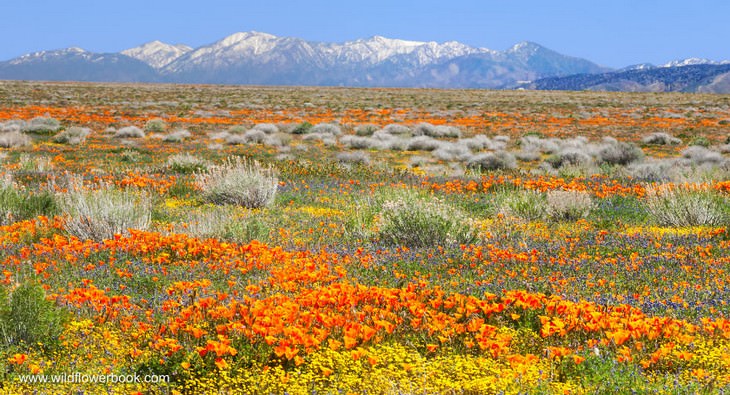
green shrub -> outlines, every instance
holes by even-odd
[[[709,147],[711,144],[710,140],[703,136],[698,136],[693,139],[689,144],[690,146],[694,146]]]
[[[196,183],[202,191],[203,198],[209,202],[216,204],[230,204],[242,206],[248,208],[257,208],[266,206],[272,203],[278,187],[278,179],[271,167],[264,168],[257,161],[248,161],[236,157],[227,159],[222,165],[211,168],[208,172],[196,173]]]
[[[295,127],[291,132],[293,134],[305,134],[309,133],[314,126],[311,123],[307,122],[303,122]]]
[[[469,244],[477,241],[477,234],[469,218],[461,212],[442,201],[437,199],[425,199],[412,194],[402,194],[394,199],[385,201],[379,214],[380,218],[378,236],[381,241],[388,244],[413,247],[441,246],[455,244]]]
[[[149,133],[160,133],[164,132],[167,128],[167,126],[165,122],[161,119],[150,119],[145,125],[145,131]]]
[[[45,298],[45,293],[40,284],[27,282],[16,287],[9,296],[5,288],[0,285],[0,336],[5,347],[23,345],[34,348],[40,347],[45,348],[51,348],[56,345],[63,330],[67,315],[53,303]]]
[[[668,187],[647,187],[644,203],[645,209],[657,224],[664,226],[684,227],[689,226],[717,226],[726,225],[728,219],[725,209],[728,203],[724,197],[715,191],[698,189],[689,187]]]
[[[177,173],[188,174],[205,171],[211,165],[208,161],[187,153],[181,153],[168,157],[167,162],[167,167],[172,171]]]
[[[58,207],[54,195],[46,190],[31,193],[14,185],[10,177],[5,177],[0,183],[0,225],[4,225],[41,216],[51,217],[58,212]]]
[[[500,209],[500,213],[513,217],[519,218],[528,221],[535,221],[544,219],[548,213],[547,202],[545,194],[538,191],[528,190],[520,190],[507,193],[504,197]]]

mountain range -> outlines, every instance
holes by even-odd
[[[379,36],[341,43],[312,42],[297,38],[276,36],[258,32],[234,33],[211,44],[196,48],[154,41],[116,53],[95,53],[76,48],[36,52],[0,63],[0,79],[23,80],[60,80],[122,82],[146,82],[328,86],[527,89],[686,90],[699,91],[709,84],[716,90],[729,89],[726,63],[719,64],[701,59],[690,59],[661,66],[639,65],[616,71],[579,58],[563,55],[532,42],[522,42],[503,52],[470,46],[454,41],[442,43],[399,40]],[[691,81],[678,85],[670,82],[654,83],[650,74],[639,83],[614,83],[613,73],[628,73],[630,79],[638,74],[697,67],[708,68],[699,74],[683,73],[685,79],[701,75],[701,81]],[[602,80],[586,76],[604,76]]]

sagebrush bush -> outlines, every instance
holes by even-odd
[[[91,131],[89,128],[79,127],[71,127],[55,135],[53,139],[54,142],[62,144],[77,145],[84,143],[88,135],[90,135]]]
[[[677,186],[655,186],[647,187],[644,202],[644,207],[657,224],[664,226],[684,227],[691,226],[717,226],[726,225],[728,220],[726,209],[728,203],[727,199],[713,190],[708,190],[687,186],[681,185]]]
[[[57,345],[68,317],[64,310],[56,306],[54,302],[47,300],[44,289],[40,284],[33,282],[23,282],[8,295],[5,287],[0,285],[0,335],[5,348],[13,346],[34,349],[50,349]]]
[[[694,165],[711,164],[716,165],[721,163],[725,160],[723,156],[718,152],[711,150],[701,146],[694,145],[687,148],[682,151],[682,157],[691,161]]]
[[[567,148],[561,150],[557,153],[552,155],[546,159],[546,162],[555,168],[559,168],[563,166],[570,165],[575,166],[587,164],[591,162],[591,156],[582,150],[575,148]]]
[[[191,137],[191,133],[188,130],[184,129],[178,129],[169,134],[164,136],[163,139],[164,142],[168,142],[177,143],[184,141],[186,139]]]
[[[23,133],[16,131],[12,131],[8,132],[0,133],[0,148],[11,148],[29,146],[31,143],[31,138]]]
[[[633,144],[624,142],[611,142],[600,149],[598,153],[598,158],[600,163],[604,163],[612,165],[619,165],[623,166],[643,160],[644,156],[642,149]]]
[[[53,118],[45,117],[38,117],[34,118],[24,126],[23,131],[26,132],[40,134],[49,134],[54,133],[60,130],[61,126],[59,121]]]
[[[547,209],[548,216],[557,221],[574,221],[582,218],[586,218],[594,207],[593,201],[589,193],[584,191],[562,190],[549,191],[546,195]]]
[[[472,156],[472,152],[465,144],[457,143],[446,142],[442,142],[438,149],[432,151],[432,155],[437,158],[444,161],[465,161],[469,160]]]
[[[337,160],[342,163],[346,163],[359,164],[366,165],[370,163],[370,157],[367,153],[363,152],[342,152],[336,155]]]
[[[386,133],[392,135],[410,135],[412,130],[408,127],[404,125],[398,124],[390,124],[381,129],[381,130]]]
[[[117,130],[116,131],[113,136],[115,138],[141,138],[145,137],[145,132],[141,129],[135,126],[128,126]]]
[[[490,152],[477,155],[469,159],[467,163],[468,167],[473,169],[487,171],[512,169],[516,167],[516,161],[515,156],[508,152],[504,151],[499,151],[495,152]]]
[[[69,192],[58,194],[58,201],[62,213],[68,217],[65,226],[66,231],[71,235],[83,240],[101,241],[113,238],[115,234],[129,235],[128,229],[147,230],[151,222],[151,196],[146,191],[130,190],[120,190],[108,185],[99,185],[98,189],[89,190],[84,188],[80,180],[72,179],[69,182]]]
[[[270,123],[259,123],[261,124],[256,124],[253,129],[259,130],[262,131],[267,134],[274,134],[279,132],[279,128],[275,125]]]
[[[469,244],[475,242],[477,238],[477,233],[470,219],[464,214],[443,201],[436,199],[427,199],[411,194],[402,194],[394,199],[385,201],[379,214],[378,237],[383,243],[411,247],[428,247],[458,244]]]
[[[682,140],[674,137],[666,133],[662,132],[656,132],[644,136],[642,139],[642,143],[649,145],[678,145],[682,143]]]
[[[196,173],[196,184],[202,191],[204,199],[212,203],[221,205],[226,204],[238,205],[248,208],[257,208],[266,206],[273,202],[278,186],[278,179],[271,167],[263,167],[259,162],[246,160],[236,157],[231,157],[218,166],[214,166],[207,172]]]
[[[355,134],[358,136],[371,136],[374,132],[378,130],[378,126],[371,124],[364,124],[357,126],[355,130]]]
[[[446,137],[451,138],[456,138],[460,137],[461,133],[459,129],[455,127],[442,125],[436,126],[429,123],[422,123],[413,128],[413,136],[427,136],[437,138],[442,138]]]
[[[341,127],[339,125],[331,123],[321,123],[311,128],[310,133],[315,133],[328,134],[336,136],[339,136],[343,134]]]
[[[429,136],[422,135],[408,139],[406,143],[406,150],[411,151],[432,151],[437,149],[442,146],[441,142]]]

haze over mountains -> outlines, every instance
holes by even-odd
[[[641,90],[653,91],[672,90],[722,92],[730,87],[730,65],[699,59],[678,61],[658,67],[645,64],[614,71],[583,59],[563,55],[531,42],[522,42],[505,51],[473,47],[454,41],[444,43],[409,41],[378,36],[342,43],[314,42],[256,32],[234,33],[210,45],[197,48],[154,41],[116,53],[93,53],[77,48],[37,52],[0,63],[0,79],[199,83],[232,84],[352,86],[363,87],[427,87],[431,88],[556,89]],[[685,67],[702,68],[701,72],[687,73]],[[672,82],[675,74],[684,81],[680,84]]]

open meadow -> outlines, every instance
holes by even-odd
[[[0,392],[11,394],[260,394],[264,393],[463,394],[721,393],[730,390],[730,96],[685,94],[258,87],[0,82]],[[92,383],[100,378],[139,377],[139,382]]]

